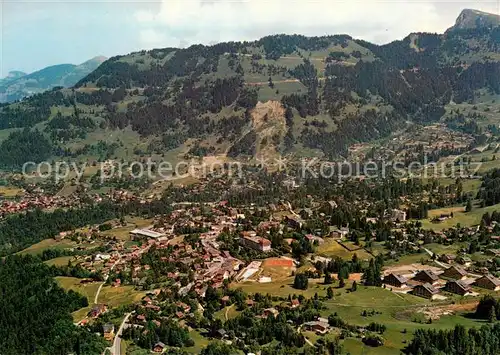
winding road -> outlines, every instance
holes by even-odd
[[[311,347],[315,347],[315,345],[308,339],[304,336],[304,338],[305,342],[311,346]],[[297,333],[302,334],[301,332],[302,326],[303,325],[300,325],[297,330]]]
[[[113,342],[113,346],[108,350],[110,350],[112,355],[121,355],[121,348],[120,343],[121,345],[121,339],[120,337],[126,324],[128,320],[131,315],[131,313],[127,313],[119,329],[116,334]]]

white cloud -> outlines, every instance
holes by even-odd
[[[424,28],[428,30],[440,30],[439,18],[436,14],[434,5],[430,3],[401,3],[367,0],[360,2],[338,2],[329,0],[305,1],[276,0],[272,1],[254,0],[244,1],[213,1],[209,3],[201,0],[163,0],[160,9],[157,13],[143,11],[136,13],[135,19],[146,28],[164,28],[176,41],[183,39],[191,43],[207,43],[211,41],[248,40],[274,33],[299,33],[307,35],[316,35],[340,33],[347,33],[369,40],[385,41],[403,36],[409,32]]]
[[[450,27],[462,8],[466,7],[483,8],[492,11],[495,5],[490,1],[463,2],[423,1],[395,1],[365,0],[361,1],[309,0],[296,1],[290,0],[163,0],[158,12],[142,11],[135,13],[135,19],[141,27],[151,29],[161,29],[166,35],[164,45],[175,45],[181,41],[207,44],[214,41],[251,40],[275,33],[298,33],[306,35],[317,35],[346,33],[358,38],[381,43],[404,37],[411,32],[421,31],[434,32],[441,32]]]
[[[144,29],[139,32],[140,39],[141,43],[143,43],[145,47],[144,49],[149,49],[157,47],[162,47],[163,45],[167,40],[167,39],[166,35],[154,29]]]

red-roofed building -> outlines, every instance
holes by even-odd
[[[181,319],[184,318],[184,313],[183,313],[179,311],[175,313],[177,317],[177,318]]]
[[[249,248],[263,252],[266,252],[271,251],[271,243],[272,242],[267,239],[261,237],[255,236],[244,236],[240,238],[240,244],[241,244]]]

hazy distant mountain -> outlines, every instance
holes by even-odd
[[[10,72],[6,78],[0,79],[0,103],[9,102],[21,99],[34,94],[42,92],[55,87],[70,87],[74,85],[80,80],[97,68],[103,62],[108,58],[100,57],[93,58],[79,65],[69,64],[63,64],[50,66],[30,74],[17,71]]]
[[[12,71],[8,73],[8,75],[4,78],[0,78],[0,87],[6,85],[11,82],[20,78],[28,74],[21,71]]]

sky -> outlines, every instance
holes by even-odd
[[[453,25],[462,9],[469,8],[500,14],[500,0],[383,0],[150,0],[0,0],[0,77],[4,77],[12,70],[32,72],[50,65],[66,63],[79,64],[98,55],[109,57],[145,49],[168,47],[186,47],[196,43],[209,44],[225,41],[255,40],[267,35],[279,33],[311,35],[345,34],[380,44],[403,38],[411,32],[443,32]]]

